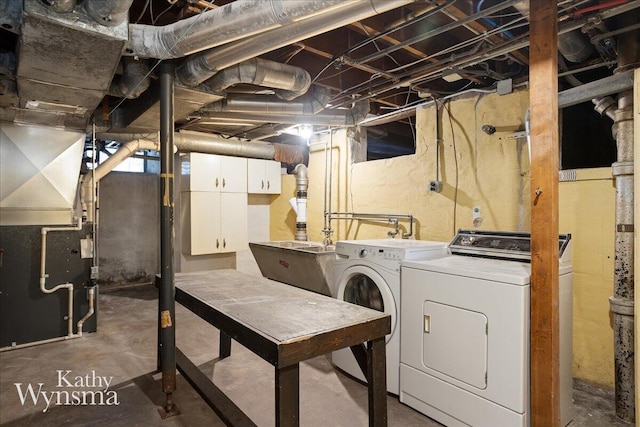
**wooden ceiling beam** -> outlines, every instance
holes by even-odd
[[[470,16],[454,5],[451,5],[447,8],[443,9],[442,13],[443,13],[453,20],[461,20],[469,17]],[[485,33],[490,29],[478,21],[472,21],[462,26],[474,34],[477,35]],[[512,56],[522,62],[523,64],[528,65],[529,61],[528,57],[519,51],[511,52]],[[503,41],[499,35],[492,35],[488,37],[489,41],[495,44],[502,43]]]

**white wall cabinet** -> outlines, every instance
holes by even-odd
[[[247,229],[248,217],[247,193],[227,193],[211,191],[181,192],[181,218],[182,252],[189,255],[198,255],[234,252],[248,249],[248,233]]]
[[[247,181],[248,193],[253,194],[281,194],[281,167],[280,162],[260,159],[248,159],[247,170]]]
[[[209,191],[247,193],[247,159],[234,157],[199,153],[189,153],[181,156],[181,191]]]

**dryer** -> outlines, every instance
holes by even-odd
[[[492,232],[460,230],[449,246],[452,255],[446,258],[428,261],[405,261],[402,265],[402,314],[400,381],[400,401],[448,426],[529,426],[529,369],[530,235],[525,233]],[[572,270],[570,262],[570,235],[561,235],[559,239],[560,257],[560,407],[562,426],[572,420]]]
[[[448,255],[445,242],[438,242],[411,240],[379,239],[381,240],[354,240],[337,242],[335,250],[336,256],[333,269],[334,275],[331,291],[335,298],[385,312],[391,316],[391,332],[386,339],[387,391],[397,395],[399,391],[400,333],[400,263],[404,260],[421,260],[438,258]],[[366,381],[350,349],[346,348],[333,353],[332,361],[335,366],[350,375],[362,381]]]

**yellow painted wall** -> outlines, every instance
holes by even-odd
[[[481,208],[482,221],[479,230],[528,231],[530,227],[529,160],[526,138],[514,138],[515,132],[524,130],[524,118],[529,101],[527,90],[522,90],[509,95],[473,94],[446,103],[446,108],[440,108],[441,136],[439,163],[439,178],[443,183],[442,193],[429,192],[429,182],[436,178],[435,109],[433,105],[418,109],[416,116],[417,138],[416,154],[389,159],[357,163],[351,163],[350,144],[345,130],[337,131],[332,138],[332,211],[372,212],[415,215],[414,239],[449,241],[458,228],[474,228],[472,210],[475,205]],[[614,191],[609,169],[578,171],[579,181],[560,183],[560,231],[573,233],[574,297],[574,377],[609,387],[613,386],[612,330],[609,318],[608,299],[612,291],[613,275]],[[322,241],[325,171],[325,137],[312,143],[309,162],[308,221],[309,240]],[[287,200],[295,195],[295,177],[288,176],[283,179],[283,193],[273,201],[271,207],[271,239],[276,240],[292,239],[295,231],[295,219]],[[334,241],[345,239],[385,238],[392,227],[388,224],[347,221],[337,221],[332,224]],[[494,125],[496,132],[490,136],[480,129],[486,124]],[[407,231],[408,223],[402,221],[403,231]]]
[[[574,274],[574,309],[573,372],[575,377],[612,388],[614,383],[613,352],[613,331],[610,316],[608,299],[613,293],[615,211],[615,190],[610,168],[577,170],[577,182],[561,182],[559,187],[560,215],[559,222],[561,231],[572,233],[572,258]]]

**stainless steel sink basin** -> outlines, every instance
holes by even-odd
[[[250,248],[264,277],[332,297],[329,284],[332,276],[333,262],[335,258],[335,246],[325,246],[317,242],[291,241],[273,241],[267,242],[249,243]]]

